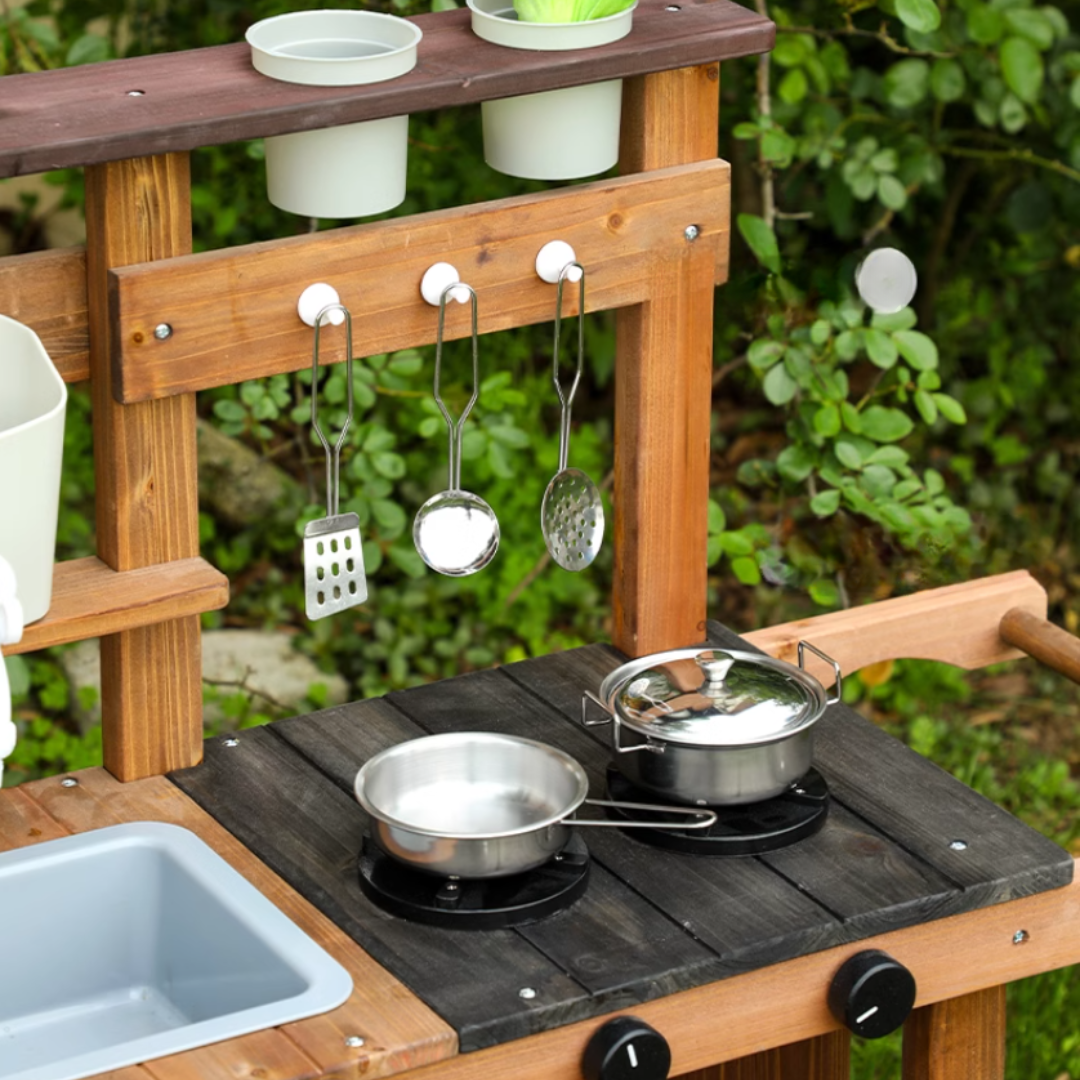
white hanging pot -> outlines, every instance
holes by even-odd
[[[47,614],[51,600],[67,395],[67,388],[35,332],[12,318],[0,316],[0,366],[3,372],[3,390],[0,394],[0,553],[14,572],[25,623],[30,624]]]
[[[618,162],[622,91],[622,79],[481,103],[485,161],[499,172],[518,177],[543,180],[567,180],[595,175],[611,168]],[[514,7],[506,0],[467,0],[473,33],[490,42],[509,48],[543,51],[566,51],[592,48],[618,41],[630,32],[634,5],[605,18],[569,23],[538,23],[518,21]]]
[[[285,210],[310,217],[347,218],[366,216],[394,208],[404,200],[407,156],[408,115],[266,138],[265,143],[269,202]],[[281,81],[316,86],[354,86],[386,81],[407,73],[415,66],[421,30],[405,19],[374,12],[346,10],[318,10],[280,15],[254,24],[246,33],[256,71]]]

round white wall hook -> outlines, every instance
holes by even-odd
[[[438,308],[443,292],[450,286],[461,283],[460,275],[454,266],[445,262],[440,262],[432,265],[425,273],[420,286],[422,296],[427,303]],[[471,297],[467,288],[463,287],[450,291],[449,298],[465,304]]]
[[[569,243],[561,240],[555,240],[547,243],[541,248],[536,257],[535,267],[538,275],[542,280],[550,284],[557,284],[563,270],[568,264],[578,262],[574,249]],[[566,275],[565,280],[576,283],[582,277],[582,272],[578,267],[574,267]]]
[[[328,306],[341,303],[338,292],[327,283],[316,283],[307,287],[299,297],[297,308],[300,319],[309,326],[314,327],[319,313]],[[334,325],[341,325],[345,320],[345,313],[340,310],[334,310],[328,314],[324,321]]]

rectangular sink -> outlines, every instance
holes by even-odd
[[[175,825],[144,822],[114,826],[0,854],[0,1076],[7,1080],[73,1080],[325,1012],[345,1002],[352,990],[352,979],[342,967],[196,835]]]

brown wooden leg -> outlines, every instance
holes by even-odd
[[[686,240],[673,256],[653,259],[651,301],[618,312],[617,321],[615,493],[615,522],[614,645],[634,656],[695,642],[704,637],[712,354],[713,290],[717,258],[715,242]],[[719,97],[719,66],[706,65],[627,80],[624,93],[622,172],[637,172],[716,158]]]
[[[678,1080],[850,1080],[850,1034],[843,1030],[826,1035],[766,1051],[720,1065],[682,1075]]]
[[[185,153],[99,164],[86,169],[87,272],[96,482],[97,555],[113,569],[123,571],[198,555],[198,518],[194,394],[125,406],[113,399],[111,359],[114,345],[109,302],[109,268],[191,252],[189,159]],[[133,780],[198,763],[202,750],[201,663],[199,617],[192,616],[103,638],[101,644],[104,756],[106,768],[122,781]],[[162,308],[161,323],[168,323],[168,309]]]
[[[1000,1080],[1004,1077],[1006,1000],[1004,985],[919,1008],[914,1011],[905,1024],[903,1050],[903,1080]]]

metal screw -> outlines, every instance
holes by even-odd
[[[962,851],[967,849],[968,845],[966,841],[958,839],[951,841],[949,845],[950,849],[957,851]]]
[[[684,229],[684,237],[687,242],[693,242],[700,236],[700,230],[698,226],[691,224]]]
[[[233,748],[239,745],[239,739],[235,737],[228,737],[222,740],[225,747]]]
[[[78,786],[78,780],[72,777],[66,777],[61,780],[61,786],[68,788]]]
[[[677,11],[681,10],[681,5],[675,4],[670,4],[665,7],[665,11]]]
[[[127,91],[127,96],[136,97],[145,95],[145,91],[136,89]]]
[[[525,1000],[533,1000],[537,995],[537,991],[533,988],[529,987],[525,987],[519,990],[519,997]]]
[[[156,339],[161,340],[166,340],[173,335],[173,329],[171,325],[167,323],[160,323],[155,328],[153,332]]]
[[[363,1037],[356,1035],[351,1035],[344,1038],[344,1043],[347,1047],[354,1048],[359,1048],[364,1046],[366,1041]]]
[[[1028,940],[1030,935],[1026,930],[1021,929],[1015,932],[1012,939],[1014,945],[1022,944]]]
[[[459,882],[455,881],[448,881],[445,886],[445,890],[448,892],[455,892],[460,890],[460,886]]]

